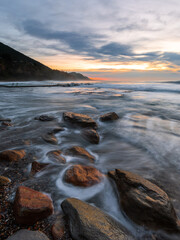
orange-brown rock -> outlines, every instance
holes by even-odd
[[[119,116],[114,112],[109,112],[111,113],[107,113],[103,115],[101,115],[99,119],[100,119],[100,121],[104,122],[109,121],[113,121],[119,119]]]
[[[81,114],[70,112],[65,112],[64,114],[63,112],[63,117],[64,121],[71,123],[71,124],[76,125],[80,127],[85,128],[89,127],[97,129],[95,128],[97,128],[97,124],[92,118],[87,115]]]
[[[12,162],[16,162],[24,158],[26,154],[24,150],[5,150],[7,151],[0,152],[0,161]]]
[[[58,216],[54,224],[53,225],[51,230],[52,234],[54,240],[58,240],[63,239],[63,238],[65,234],[65,222],[63,218],[63,215],[59,215],[61,216]]]
[[[84,158],[90,160],[92,162],[94,162],[95,159],[94,156],[91,155],[88,151],[83,148],[79,146],[74,146],[66,150],[65,154],[67,155],[81,157],[79,158]]]
[[[176,215],[175,211],[171,202],[169,198],[165,192],[157,186],[149,181],[136,174],[118,169],[115,170],[108,173],[110,177],[114,180],[117,186],[120,193],[121,198],[120,199],[122,207],[124,211],[128,216],[130,218],[135,222],[140,225],[148,227],[154,230],[164,230],[168,232],[180,232],[180,225]]]
[[[47,155],[50,160],[65,164],[66,163],[66,159],[65,158],[61,156],[62,151],[60,150],[53,150],[55,151],[51,151],[47,153]]]
[[[46,163],[40,163],[36,161],[35,160],[32,164],[31,170],[31,174],[33,175],[37,173],[38,172],[39,172],[45,168],[50,164]]]
[[[98,183],[101,182],[102,178],[103,178],[103,174],[99,172],[96,168],[89,166],[76,165],[72,166],[66,171],[65,176],[65,181],[68,183],[70,183],[76,186],[87,187],[89,187]]]
[[[0,176],[0,186],[5,186],[11,183],[11,180],[8,178],[4,176]]]
[[[58,141],[54,134],[50,133],[52,134],[48,133],[46,134],[45,134],[42,136],[43,140],[49,143],[57,145],[55,144],[58,144]]]
[[[82,133],[82,136],[89,142],[93,144],[98,144],[100,139],[99,135],[96,130],[92,129],[86,129],[88,130],[84,130]]]
[[[33,224],[39,220],[41,220],[48,217],[49,216],[53,213],[53,204],[51,199],[46,195],[42,193],[26,187],[22,186],[21,186],[17,188],[14,204],[14,211],[16,222],[22,224]]]

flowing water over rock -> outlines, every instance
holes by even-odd
[[[75,197],[93,204],[109,214],[115,218],[139,239],[144,239],[144,230],[134,224],[124,216],[118,202],[117,194],[111,181],[105,177],[99,184],[86,188],[76,187],[64,181],[64,175],[67,169],[72,165],[83,163],[83,164],[96,167],[101,172],[105,174],[110,170],[118,168],[136,173],[160,186],[170,197],[179,218],[180,218],[180,104],[180,86],[179,82],[167,83],[160,82],[138,83],[114,83],[90,82],[90,84],[79,82],[75,84],[52,81],[44,81],[46,82],[0,83],[0,119],[11,119],[12,126],[4,126],[0,128],[0,151],[11,149],[24,149],[31,157],[27,166],[23,166],[25,175],[30,174],[31,164],[34,160],[44,163],[51,163],[46,168],[24,182],[24,185],[48,193],[54,201],[55,211],[60,210],[60,205],[65,198]],[[100,139],[99,144],[92,144],[84,138],[81,129],[66,125],[63,120],[63,112],[73,112],[87,114],[97,122]],[[94,163],[74,156],[63,155],[67,149],[74,146],[80,146],[86,149],[95,159]],[[44,134],[48,134],[60,126],[65,129],[54,134],[58,142],[55,146],[43,140]],[[48,158],[47,152],[61,150],[66,163],[61,164]],[[119,119],[112,122],[103,122],[99,120],[100,115],[113,111],[119,115]],[[13,166],[5,167],[0,165],[0,175],[7,176]],[[42,115],[47,115],[56,118],[51,121],[41,121],[33,119]],[[170,239],[179,239],[172,235]],[[11,194],[13,199],[15,191]]]

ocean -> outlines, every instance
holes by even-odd
[[[5,130],[0,130],[0,151],[7,149],[18,148],[26,149],[30,153],[40,162],[51,162],[53,166],[46,171],[40,172],[34,177],[28,180],[24,184],[31,187],[38,183],[45,186],[44,192],[46,192],[52,197],[56,209],[60,209],[60,203],[65,199],[69,197],[75,197],[93,204],[111,215],[119,221],[138,237],[144,239],[143,237],[146,231],[136,226],[125,217],[119,204],[117,195],[114,186],[110,180],[106,177],[101,183],[88,188],[84,188],[74,187],[64,182],[63,177],[66,170],[69,166],[74,164],[76,158],[68,156],[66,165],[59,165],[50,161],[46,155],[50,151],[59,149],[64,150],[71,146],[78,145],[87,149],[97,159],[93,165],[105,174],[110,170],[118,168],[136,173],[153,182],[165,190],[171,199],[178,216],[180,218],[180,97],[180,81],[128,81],[111,82],[105,81],[78,81],[74,82],[46,81],[39,82],[33,81],[28,82],[0,82],[0,119],[11,119],[13,126]],[[81,135],[80,129],[65,127],[65,131],[56,134],[58,141],[58,145],[53,145],[45,142],[41,139],[42,134],[55,127],[64,126],[62,118],[62,114],[67,111],[70,111],[78,113],[87,114],[97,121],[98,125],[98,132],[100,136],[100,143],[96,145],[91,144],[84,140]],[[120,116],[119,120],[109,123],[103,123],[98,120],[100,115],[114,111]],[[56,118],[56,122],[41,122],[33,119],[41,115],[50,115]],[[0,175],[4,175],[8,170],[0,165]],[[30,170],[30,163],[26,168],[27,174]],[[29,145],[25,144],[26,141],[30,141]],[[173,235],[170,239],[176,239]]]

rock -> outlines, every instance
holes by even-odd
[[[113,121],[119,119],[119,116],[114,112],[109,112],[111,113],[107,113],[103,115],[101,115],[99,119],[100,119],[100,121],[104,122],[109,121]]]
[[[6,121],[2,122],[2,126],[8,126],[6,127],[14,126],[9,122],[4,122]]]
[[[54,145],[58,144],[58,141],[54,134],[46,134],[42,136],[43,140],[49,143],[54,144],[56,144]]]
[[[48,158],[52,161],[54,161],[65,164],[66,163],[66,159],[60,155],[62,152],[61,150],[53,150],[55,151],[51,151],[47,153]]]
[[[134,222],[140,225],[145,226],[151,229],[156,230],[160,229],[171,232],[179,232],[179,222],[176,215],[175,211],[169,198],[165,192],[157,186],[149,181],[137,175],[130,172],[119,170],[121,169],[117,169],[108,173],[110,177],[114,180],[117,186],[120,193],[120,199],[122,207],[124,211],[130,219],[131,218]]]
[[[87,187],[89,187],[98,183],[100,183],[103,177],[103,174],[99,172],[96,168],[90,166],[74,165],[75,166],[71,166],[65,173],[65,181],[68,183],[70,183],[76,186]]]
[[[11,183],[11,180],[8,178],[4,176],[0,176],[0,186],[5,186]]]
[[[18,231],[7,239],[8,240],[49,240],[49,238],[43,233],[39,231],[30,231],[26,229],[22,229]]]
[[[91,155],[88,151],[81,147],[78,146],[74,146],[66,150],[65,154],[68,155],[75,156],[87,159],[91,161],[92,162],[94,162],[95,159],[94,156]]]
[[[68,220],[69,228],[72,238],[76,240],[129,240],[133,239],[125,228],[120,225],[117,221],[107,214],[103,213],[99,208],[92,206],[84,202],[74,198],[68,198],[62,202],[61,206],[65,215]]]
[[[76,125],[80,127],[85,128],[90,127],[95,129],[97,128],[97,124],[92,118],[87,115],[81,114],[70,112],[65,112],[64,114],[63,112],[63,117],[64,121],[68,122],[74,125]]]
[[[0,152],[0,161],[12,162],[16,162],[24,158],[26,154],[24,150],[5,150],[7,151]]]
[[[40,163],[36,161],[35,160],[32,164],[31,171],[31,175],[33,175],[37,173],[38,172],[39,172],[44,169],[50,164],[46,163]]]
[[[11,122],[11,119],[0,119],[0,122]]]
[[[17,188],[14,204],[14,211],[16,222],[22,224],[30,224],[30,225],[35,223],[39,220],[45,219],[53,213],[53,204],[51,199],[46,195],[42,193],[26,187],[25,186],[21,186]]]
[[[87,129],[89,130],[85,130],[82,132],[82,136],[89,142],[93,144],[98,144],[100,139],[99,135],[96,130],[92,129]]]
[[[38,117],[35,117],[35,120],[46,121],[52,121],[56,119],[52,116],[44,115],[42,115]]]
[[[63,218],[63,215],[59,215],[61,216],[58,216],[54,224],[53,224],[51,232],[52,232],[53,239],[56,240],[63,239],[63,238],[65,235],[65,222]]]
[[[54,128],[51,132],[50,130],[49,134],[56,134],[56,133],[66,130],[62,127],[58,127],[56,128]]]

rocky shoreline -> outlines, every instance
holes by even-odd
[[[4,176],[0,176],[0,192],[1,196],[0,215],[0,239],[5,240],[27,239],[44,240],[52,239],[56,240],[60,239],[89,240],[95,239],[100,240],[124,240],[139,239],[124,226],[121,225],[118,220],[113,218],[109,215],[98,208],[76,198],[67,198],[61,204],[61,212],[54,211],[53,200],[46,192],[46,187],[43,183],[35,182],[33,188],[26,186],[26,181],[36,175],[52,167],[50,163],[44,163],[38,162],[38,159],[34,159],[33,154],[24,149],[16,148],[18,149],[8,149],[0,152],[0,161],[5,169],[9,169]],[[168,195],[160,188],[155,184],[133,173],[117,169],[105,173],[96,168],[96,160],[94,156],[84,148],[75,145],[62,151],[61,149],[48,152],[47,157],[57,164],[65,165],[69,163],[65,160],[69,156],[75,156],[78,160],[71,166],[66,168],[63,179],[66,183],[76,187],[87,188],[100,183],[107,177],[117,192],[119,203],[125,217],[132,222],[134,226],[144,228],[148,233],[140,239],[155,240],[170,239],[171,234],[176,235],[178,240],[180,232],[180,223],[176,215],[175,210]],[[65,112],[63,115],[63,126],[76,128],[81,131],[81,136],[90,144],[100,144],[101,140],[98,131],[98,123],[88,115],[79,114],[71,112]],[[45,144],[57,145],[58,141],[55,135],[65,129],[61,126],[44,133],[41,137]],[[103,123],[115,121],[119,119],[118,114],[111,112],[98,117]],[[13,126],[10,119],[1,119],[0,131],[4,131]],[[34,121],[50,122],[55,119],[51,116],[44,115],[35,118]],[[31,163],[31,171],[27,172],[27,166]],[[28,147],[30,140],[25,143]]]

